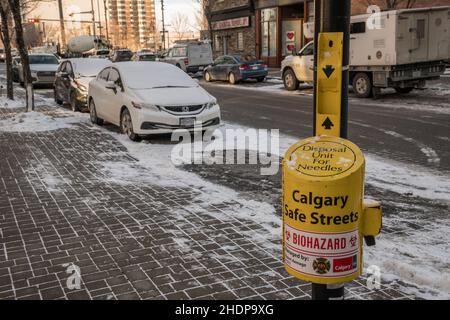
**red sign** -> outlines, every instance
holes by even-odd
[[[333,272],[337,273],[342,272],[347,272],[356,268],[356,255],[352,257],[338,258],[333,260]]]
[[[27,22],[30,23],[38,23],[41,21],[39,19],[35,18],[31,18],[27,19]]]
[[[238,18],[225,20],[220,21],[212,22],[212,29],[214,30],[229,29],[234,28],[247,27],[250,25],[250,21],[249,17],[240,17],[242,18]]]

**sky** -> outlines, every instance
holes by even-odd
[[[195,25],[195,14],[199,7],[196,0],[164,0],[165,8],[165,15],[166,25],[170,24],[174,16],[179,12],[188,16],[191,23]],[[58,12],[57,1],[42,1],[42,4],[32,13],[28,15],[29,18],[36,17],[51,19],[58,19],[59,15]],[[68,15],[68,13],[78,9],[78,11],[89,11],[91,8],[91,0],[63,0],[63,6],[66,19],[71,19]],[[146,0],[149,1],[155,1],[155,7],[158,24],[161,25],[161,0]],[[98,20],[97,9],[97,1],[100,1],[101,20],[104,20],[103,0],[94,0],[94,10],[96,13],[96,20]],[[88,13],[80,16],[84,20],[89,20],[92,18]]]

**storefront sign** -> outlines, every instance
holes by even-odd
[[[250,26],[250,18],[248,17],[240,17],[242,18],[238,18],[225,20],[220,21],[212,22],[212,29],[214,30],[218,30],[235,28],[246,27]]]

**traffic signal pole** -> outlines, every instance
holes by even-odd
[[[375,237],[381,231],[382,212],[380,202],[364,199],[365,157],[359,147],[347,139],[348,131],[348,105],[350,14],[350,0],[315,0],[314,75],[314,126],[313,136],[299,141],[290,147],[283,158],[283,174],[282,178],[283,192],[283,259],[286,271],[294,277],[312,283],[312,300],[344,300],[344,284],[358,278],[363,273],[363,239],[367,246],[375,245]]]
[[[313,135],[317,136],[321,134],[326,133],[327,127],[338,125],[331,121],[327,121],[329,117],[322,119],[317,116],[326,106],[319,105],[323,102],[319,99],[318,94],[320,91],[319,73],[325,73],[325,77],[329,72],[341,72],[340,90],[339,95],[333,99],[339,99],[340,107],[339,123],[338,133],[341,138],[348,138],[348,93],[349,71],[349,54],[350,28],[351,0],[315,0],[314,54],[314,130]],[[324,69],[319,69],[318,63],[319,59],[319,37],[321,33],[338,33],[342,34],[342,50],[341,48],[342,64],[340,70],[336,70],[336,65],[329,68],[327,64]],[[322,284],[312,283],[312,300],[327,300],[344,299],[344,284]],[[334,46],[341,45],[335,42]]]

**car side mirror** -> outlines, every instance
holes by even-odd
[[[65,80],[68,80],[69,78],[69,74],[66,72],[61,72],[60,75],[61,78]]]
[[[116,84],[112,81],[108,81],[105,86],[107,90],[108,89],[112,90],[116,93],[117,92],[117,88]]]

